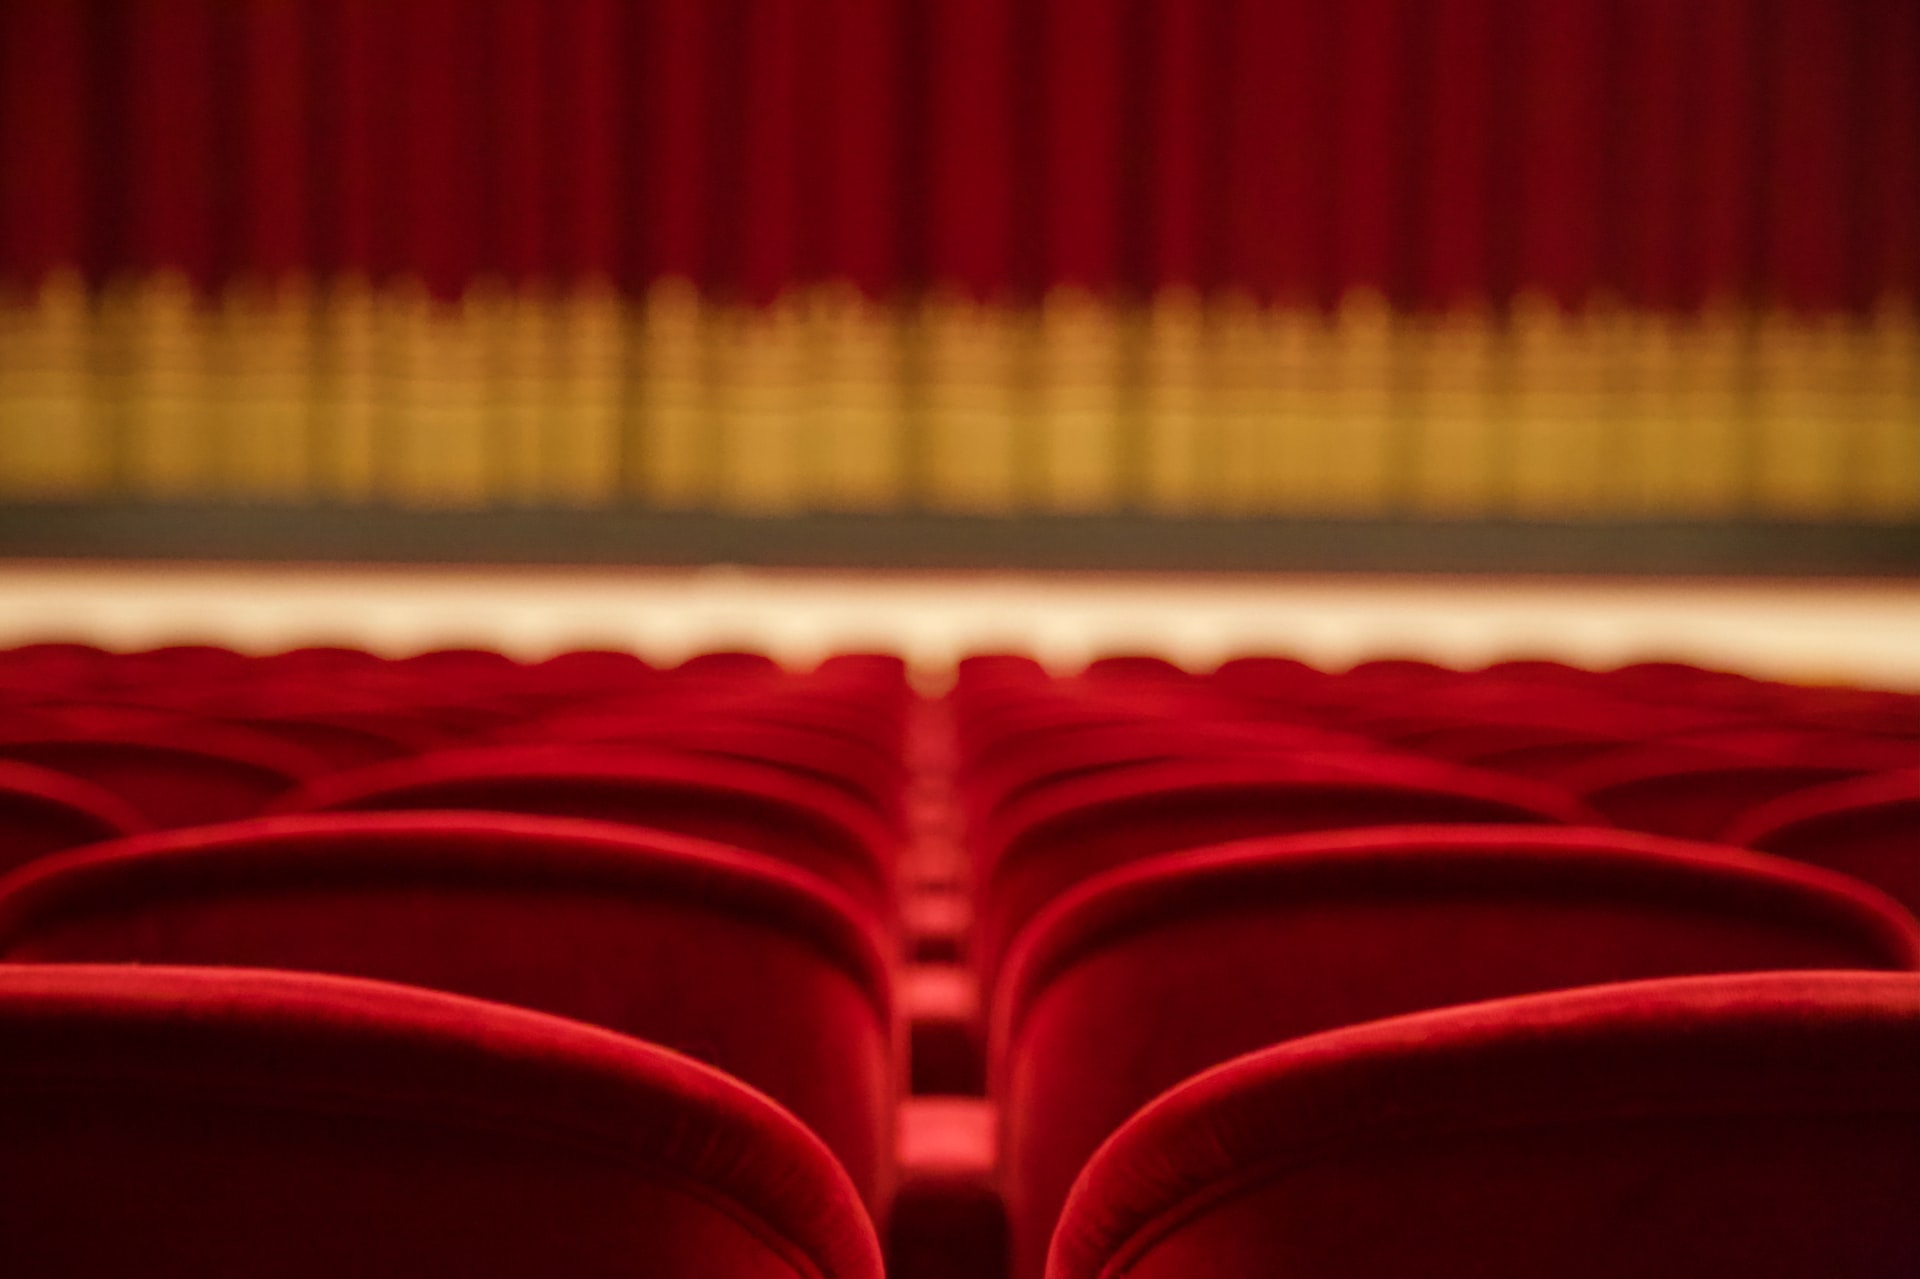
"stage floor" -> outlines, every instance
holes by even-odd
[[[660,663],[714,648],[757,648],[798,663],[835,650],[882,649],[902,652],[933,685],[955,658],[972,651],[1025,650],[1064,670],[1106,652],[1154,652],[1198,670],[1241,652],[1285,653],[1334,669],[1376,656],[1417,656],[1462,667],[1510,657],[1545,656],[1601,667],[1642,659],[1680,659],[1777,678],[1920,689],[1920,586],[1897,580],[1836,580],[1204,575],[1176,576],[1092,573],[850,573],[725,568],[678,570],[460,568],[16,560],[0,562],[0,645],[73,638],[123,650],[177,642],[215,642],[254,652],[315,643],[351,644],[394,655],[441,646],[487,646],[532,659],[570,647],[622,647]]]

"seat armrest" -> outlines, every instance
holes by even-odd
[[[938,1095],[983,1096],[984,1092],[984,1038],[977,976],[963,964],[909,964],[905,970],[901,990],[909,1031],[910,1092],[916,1097]]]
[[[914,1097],[903,1102],[897,1130],[898,1185],[884,1235],[889,1279],[1004,1279],[1008,1272],[1008,1224],[997,1178],[997,1116],[991,1103],[981,1099],[957,1097]]]

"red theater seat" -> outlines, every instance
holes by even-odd
[[[1759,725],[1675,735],[1664,739],[1668,745],[1716,751],[1773,762],[1825,764],[1865,771],[1883,771],[1920,763],[1920,751],[1911,743],[1875,734]]]
[[[1854,777],[1868,770],[1840,762],[1774,762],[1657,743],[1610,752],[1568,770],[1555,780],[1579,794],[1614,825],[1682,838],[1715,840],[1744,812],[1793,791]]]
[[[1727,832],[1727,841],[1838,871],[1869,883],[1899,900],[1910,911],[1920,916],[1920,773],[1911,768],[1809,788],[1760,806],[1744,814]]]
[[[1476,751],[1460,761],[1476,767],[1549,783],[1586,763],[1630,744],[1630,739],[1621,736],[1576,731],[1548,731],[1529,741],[1509,743],[1482,753]]]
[[[1225,660],[1205,679],[1208,685],[1221,693],[1255,703],[1269,703],[1286,706],[1314,703],[1339,678],[1297,659],[1272,656],[1244,656]]]
[[[143,733],[150,729],[190,729],[198,721],[192,712],[160,706],[149,696],[126,701],[120,698],[82,699],[43,701],[8,714],[6,737],[23,741],[30,733],[55,737],[109,737],[126,732]],[[197,696],[177,690],[179,701],[198,701]]]
[[[1155,654],[1125,653],[1098,657],[1087,664],[1083,672],[1085,676],[1118,684],[1130,682],[1179,682],[1193,678],[1175,662]]]
[[[1121,729],[1137,726],[1148,717],[1141,710],[1106,702],[1052,697],[1041,699],[1024,695],[970,708],[961,718],[959,735],[960,757],[968,767],[983,765],[1008,749],[1019,750],[1028,742],[1037,743],[1051,736],[1101,729]]]
[[[1780,686],[1775,686],[1782,716],[1810,727],[1885,735],[1912,743],[1920,740],[1920,693],[1854,688]]]
[[[467,813],[400,813],[272,818],[135,839],[40,861],[0,883],[0,957],[9,962],[114,962],[296,969],[397,981],[534,1008],[658,1042],[730,1072],[783,1103],[820,1133],[876,1205],[886,1192],[895,1060],[888,980],[877,941],[857,910],[795,871],[686,838],[581,821]]]
[[[822,659],[813,672],[815,676],[845,681],[850,686],[867,689],[902,698],[912,698],[910,668],[904,657],[893,653],[872,651],[834,653]]]
[[[1010,687],[1029,688],[1044,686],[1049,678],[1045,668],[1037,659],[1022,653],[976,653],[961,657],[954,667],[955,689],[964,692]]]
[[[1547,787],[1423,761],[1357,757],[1342,763],[1212,759],[1116,769],[1054,786],[1006,809],[985,843],[984,885],[975,936],[978,962],[988,975],[1021,927],[1056,896],[1097,874],[1146,857],[1257,836],[1408,823],[1591,824],[1595,817],[1577,802]]]
[[[510,682],[521,668],[512,658],[496,650],[473,647],[459,647],[430,650],[395,659],[390,665],[397,671],[447,686],[483,686]]]
[[[1920,1151],[1920,978],[1839,972],[1755,975],[1636,983],[1500,1001],[1382,1021],[1288,1043],[1232,1062],[1161,1097],[1103,1148],[1075,1187],[1052,1248],[1048,1279],[1224,1279],[1263,1274],[1298,1279],[1539,1279],[1702,1279],[1904,1279],[1920,1272],[1920,1218],[1913,1206]]]
[[[583,710],[513,725],[495,735],[501,742],[630,745],[719,756],[770,765],[844,790],[889,820],[896,820],[899,794],[904,783],[898,761],[870,743],[784,724],[757,722],[720,715],[597,711]]]
[[[390,761],[445,743],[445,737],[424,726],[415,734],[368,719],[313,713],[258,711],[221,715],[224,720],[292,744],[326,761],[331,770],[342,770]],[[431,736],[431,743],[419,740]]]
[[[377,982],[274,972],[104,966],[0,966],[0,1231],[8,1274],[99,1279],[136,1274],[221,1279],[414,1279],[418,1276],[677,1276],[730,1279],[880,1279],[879,1248],[855,1192],[824,1147],[785,1112],[720,1073],[650,1045],[548,1015]]]
[[[524,670],[518,682],[521,689],[532,696],[559,699],[578,697],[602,697],[612,694],[625,694],[656,683],[659,675],[636,654],[615,650],[584,649],[559,653]]]
[[[1920,742],[1920,692],[1779,684],[1763,684],[1766,694],[1753,709],[1753,714],[1767,722],[1811,731],[1900,738]]]
[[[692,655],[683,660],[672,672],[676,677],[695,677],[731,680],[750,679],[776,679],[784,674],[783,667],[774,658],[763,652],[747,650],[716,650]]]
[[[1557,659],[1545,658],[1510,658],[1489,663],[1475,673],[1481,676],[1510,680],[1522,680],[1535,684],[1574,688],[1583,687],[1591,683],[1594,678],[1592,672]]]
[[[50,853],[146,830],[146,822],[117,797],[94,784],[60,773],[10,761],[0,761],[0,873]]]
[[[1455,682],[1467,673],[1425,659],[1402,656],[1373,658],[1359,662],[1344,672],[1347,679],[1394,687],[1413,686],[1441,686]]]
[[[1069,1184],[1095,1148],[1139,1106],[1183,1079],[1266,1044],[1353,1023],[1429,1008],[1544,990],[1651,977],[1788,968],[1920,969],[1920,932],[1890,901],[1845,879],[1776,859],[1604,829],[1457,827],[1378,829],[1255,841],[1158,859],[1090,881],[1037,919],[1009,958],[994,998],[990,1091],[1003,1109],[1003,1174],[1021,1277],[1038,1274],[1047,1239]]]
[[[174,683],[201,685],[233,677],[245,670],[248,659],[237,651],[213,645],[193,644],[175,644],[139,651],[110,654],[95,664],[89,673],[97,685],[124,688],[152,687],[161,688]]]
[[[798,677],[782,677],[774,680],[730,679],[672,680],[665,688],[577,704],[555,713],[555,719],[570,713],[608,718],[619,716],[634,721],[688,722],[707,719],[779,726],[819,736],[836,737],[868,750],[894,751],[898,714],[884,707],[860,704],[859,698],[830,690],[800,688]]]
[[[114,656],[110,651],[90,643],[71,641],[40,641],[0,649],[0,664],[6,668],[31,670],[37,675],[53,675],[90,669],[101,660]]]
[[[965,786],[973,813],[983,820],[995,810],[1027,794],[1056,783],[1118,767],[1182,759],[1324,756],[1380,753],[1380,748],[1367,738],[1299,725],[1140,720],[1126,723],[1061,724],[1050,731],[1029,731],[991,751],[971,772]]]
[[[1564,757],[1589,747],[1593,752],[1625,744],[1627,739],[1553,721],[1546,718],[1524,719],[1516,717],[1503,720],[1487,719],[1450,723],[1397,739],[1400,746],[1429,756],[1469,764],[1557,755]]]
[[[259,668],[278,676],[318,677],[326,678],[350,672],[361,671],[380,664],[383,659],[363,649],[339,645],[309,645],[263,656],[257,660]]]
[[[447,751],[321,778],[275,805],[276,811],[461,809],[597,819],[678,832],[776,858],[820,876],[883,916],[890,910],[892,836],[870,810],[841,792],[778,769],[731,760],[633,748],[574,746],[562,744]]]
[[[25,731],[0,735],[0,756],[82,778],[116,795],[154,827],[183,827],[250,816],[295,786],[328,770],[326,761],[298,747],[265,734],[234,726],[184,720],[139,729],[130,725],[107,731]]]

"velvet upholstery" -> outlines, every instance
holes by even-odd
[[[1776,763],[1809,764],[1861,772],[1880,772],[1920,764],[1920,749],[1913,742],[1867,733],[1759,725],[1692,733],[1664,739],[1668,746],[1690,747],[1721,751]]]
[[[1555,779],[1578,793],[1614,825],[1682,838],[1709,840],[1717,838],[1743,812],[1798,789],[1843,780],[1870,770],[1840,762],[1778,762],[1651,742],[1597,756]]]
[[[772,767],[659,750],[558,744],[447,751],[324,777],[280,800],[274,811],[468,809],[609,820],[681,833],[774,857],[819,876],[883,916],[890,901],[892,838],[875,814],[841,792]]]
[[[1335,761],[1231,760],[1186,761],[1117,769],[1054,786],[1008,808],[988,838],[975,945],[976,960],[990,978],[1006,948],[1026,923],[1058,895],[1096,874],[1148,856],[1258,836],[1365,826],[1418,823],[1583,823],[1594,819],[1578,802],[1550,788],[1437,763],[1354,757]]]
[[[986,819],[999,808],[1052,784],[1122,766],[1182,759],[1375,753],[1374,743],[1354,735],[1289,725],[1255,725],[1143,720],[1137,723],[1088,725],[1067,723],[1045,732],[1031,731],[997,748],[968,778],[968,798],[977,819]]]
[[[224,719],[297,746],[325,760],[331,770],[355,768],[407,757],[423,747],[408,740],[404,733],[391,730],[377,722],[357,721],[351,717],[291,711],[256,710],[225,714]]]
[[[1540,740],[1479,755],[1469,761],[1475,766],[1516,776],[1557,784],[1556,779],[1620,748],[1627,739],[1606,734],[1585,734],[1570,732],[1555,740]]]
[[[724,1075],[668,1051],[567,1020],[465,998],[380,983],[305,974],[182,968],[0,965],[0,1229],[6,1273],[43,1279],[96,1279],[132,1275],[209,1279],[413,1279],[417,1276],[679,1276],[730,1279],[880,1279],[879,1250],[856,1193],[825,1148],[786,1112]]]
[[[1181,666],[1167,658],[1153,653],[1115,653],[1092,659],[1083,669],[1083,676],[1098,679],[1109,679],[1119,682],[1148,682],[1162,680],[1184,681],[1188,675]]]
[[[783,672],[780,664],[766,653],[754,650],[739,649],[735,650],[713,650],[688,656],[673,671],[679,676],[698,675],[737,679],[780,676]]]
[[[666,687],[649,691],[646,696],[626,703],[602,703],[602,710],[642,710],[684,715],[693,713],[795,727],[809,731],[838,735],[856,743],[886,745],[896,713],[866,697],[858,686],[839,679],[786,675],[770,679],[712,674],[689,676],[676,674]]]
[[[1014,1231],[1016,1276],[1037,1276],[1055,1215],[1072,1180],[1093,1150],[1139,1106],[1190,1075],[1267,1044],[1352,1023],[1440,1006],[1552,989],[1641,978],[1782,968],[1920,969],[1920,933],[1891,901],[1849,880],[1780,860],[1604,829],[1439,827],[1361,830],[1261,840],[1155,859],[1091,880],[1044,912],[1011,955],[993,999],[990,1093],[1002,1105],[1004,1182]]]
[[[877,940],[857,909],[800,872],[680,836],[584,821],[470,813],[394,813],[284,817],[143,837],[41,860],[0,884],[0,958],[12,962],[126,962],[298,969],[396,981],[540,1009],[665,1045],[724,1070],[768,1094],[809,1123],[838,1154],[869,1201],[883,1203],[889,1180],[891,1103],[897,1086],[889,981]]]
[[[5,736],[7,741],[20,744],[22,752],[39,748],[30,743],[74,738],[110,738],[129,731],[140,735],[150,730],[192,730],[196,723],[193,716],[167,704],[171,697],[142,695],[136,698],[100,700],[37,699],[7,715]]]
[[[519,682],[522,689],[543,697],[565,699],[605,696],[614,693],[634,690],[657,682],[661,678],[644,659],[633,653],[608,649],[576,649],[556,654],[538,663],[526,667]]]
[[[1486,761],[1525,760],[1538,756],[1576,752],[1585,747],[1595,751],[1620,744],[1623,739],[1590,729],[1543,721],[1477,719],[1434,727],[1413,737],[1400,739],[1400,745],[1421,753],[1466,764],[1481,764]]]
[[[712,755],[779,767],[848,792],[890,820],[897,818],[897,798],[903,781],[899,763],[875,745],[789,725],[723,717],[586,710],[516,725],[498,735],[503,742],[538,742],[615,745],[624,744]]]
[[[1902,1279],[1920,1272],[1920,1219],[1912,1198],[1920,1173],[1920,985],[1914,975],[1809,972],[1649,981],[1495,1001],[1365,1024],[1269,1048],[1209,1071],[1156,1100],[1100,1151],[1075,1187],[1054,1243],[1047,1279],[1213,1279],[1257,1275],[1304,1279],[1537,1279],[1700,1279]]]
[[[1908,768],[1799,790],[1744,813],[1725,834],[1727,842],[1766,851],[1850,875],[1887,893],[1920,916],[1920,771]]]
[[[183,827],[249,816],[299,783],[326,771],[326,761],[292,744],[241,727],[208,723],[184,722],[146,729],[126,728],[98,734],[81,731],[0,734],[0,759],[12,759],[80,777],[114,793],[154,827]]]
[[[17,762],[0,760],[0,874],[49,853],[145,830],[145,820],[112,793],[93,784],[65,774]]]
[[[1920,693],[1849,686],[1804,687],[1784,684],[1771,686],[1770,692],[1777,698],[1784,717],[1807,727],[1882,735],[1920,746]]]
[[[959,725],[961,754],[970,767],[1010,747],[1038,736],[1103,727],[1118,728],[1140,723],[1145,710],[1137,704],[1108,697],[1090,700],[1063,695],[1057,682],[1037,692],[1010,691],[996,698],[975,700],[967,707]]]

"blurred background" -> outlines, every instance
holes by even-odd
[[[1884,592],[1920,568],[1920,6],[1909,0],[8,0],[4,0],[0,0],[0,554],[16,556],[928,569],[1548,573],[1870,579]]]

